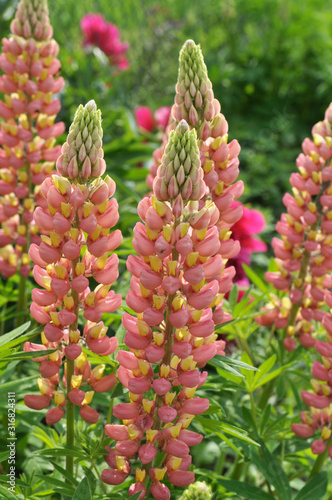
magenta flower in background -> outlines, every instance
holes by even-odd
[[[95,14],[89,13],[82,18],[80,25],[85,38],[84,41],[84,45],[94,45],[101,49],[109,59],[111,65],[117,66],[121,70],[125,70],[129,68],[129,63],[125,54],[129,47],[128,43],[120,41],[120,33],[118,28],[114,24],[107,22],[101,14]]]
[[[171,107],[167,106],[163,106],[157,109],[153,115],[151,108],[144,106],[140,106],[136,108],[134,113],[138,127],[142,129],[147,132],[152,132],[156,128],[157,128],[164,132],[169,122],[170,115],[171,111]]]
[[[234,266],[236,270],[236,274],[233,280],[239,284],[239,285],[248,286],[249,282],[245,274],[242,264],[250,265],[251,259],[251,254],[254,252],[263,252],[267,251],[267,247],[265,243],[258,239],[253,237],[253,235],[258,234],[265,228],[266,222],[262,213],[255,209],[250,209],[243,206],[243,215],[241,219],[232,226],[232,238],[240,242],[241,249],[238,255],[234,258],[229,260],[227,264]],[[242,204],[239,202],[234,202],[232,207]]]

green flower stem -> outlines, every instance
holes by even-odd
[[[326,449],[322,454],[318,455],[314,463],[308,479],[310,479],[316,475],[320,472],[323,466],[325,461],[328,456],[328,452],[329,448],[332,444],[332,435],[328,441],[327,441],[326,445]]]
[[[250,390],[249,394],[250,396],[251,407],[253,419],[255,423],[257,429],[257,418],[256,409],[256,405],[253,394]]]

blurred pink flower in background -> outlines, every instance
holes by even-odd
[[[128,43],[120,41],[120,33],[118,28],[114,24],[107,22],[101,14],[95,14],[89,13],[82,18],[80,25],[85,38],[84,41],[84,45],[94,45],[101,49],[109,59],[111,65],[117,66],[121,70],[125,70],[129,68],[129,63],[125,53],[129,47]]]
[[[163,106],[157,109],[153,115],[151,108],[144,106],[140,106],[136,108],[134,113],[138,127],[142,129],[147,132],[152,132],[156,128],[165,131],[169,121],[171,110],[171,106]]]
[[[265,243],[258,239],[253,237],[253,235],[258,234],[265,228],[266,222],[262,213],[255,209],[250,209],[243,206],[243,215],[241,219],[232,226],[232,238],[239,241],[241,246],[240,253],[234,258],[228,261],[228,266],[234,266],[236,270],[236,274],[233,280],[241,286],[248,286],[249,282],[244,271],[242,264],[250,265],[251,259],[251,254],[254,252],[263,252],[267,251],[267,247]],[[239,202],[234,202],[232,206],[234,207],[241,204]]]

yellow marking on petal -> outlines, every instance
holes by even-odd
[[[151,241],[155,240],[158,236],[159,235],[159,231],[155,231],[151,230],[147,225],[146,228],[146,232],[148,237]]]
[[[69,338],[71,343],[77,343],[80,339],[80,331],[78,330],[71,330],[69,333]]]
[[[91,403],[94,393],[94,391],[89,391],[85,393],[85,396],[83,402],[80,404],[85,405],[89,405]]]
[[[79,388],[82,382],[82,375],[73,375],[71,378],[71,386],[73,389],[78,388]]]
[[[170,431],[172,438],[177,438],[182,428],[182,425],[179,421],[177,424],[172,426],[170,429]]]
[[[146,432],[146,437],[147,441],[148,441],[152,442],[157,434],[158,434],[158,430],[156,430],[148,429]]]
[[[164,397],[165,401],[166,406],[167,405],[171,405],[176,395],[176,393],[167,392]]]
[[[38,378],[37,381],[38,387],[42,395],[46,395],[49,390],[49,386],[45,380],[41,378]]]
[[[156,211],[159,216],[162,217],[166,214],[167,210],[167,205],[163,202],[156,199],[155,198],[152,202],[153,207]]]
[[[187,263],[189,267],[192,267],[197,264],[196,263],[199,256],[199,253],[197,252],[191,252],[187,257]]]
[[[153,295],[153,305],[156,309],[160,310],[164,305],[165,300],[164,297],[156,295]]]
[[[105,364],[102,364],[98,365],[93,369],[91,373],[91,377],[94,379],[99,380],[102,378],[105,368]]]
[[[136,482],[140,482],[140,483],[144,482],[146,474],[146,471],[142,469],[138,468],[136,468],[135,474],[135,478]]]
[[[172,302],[172,306],[174,310],[175,311],[180,310],[184,302],[184,299],[182,297],[178,296],[174,298]]]
[[[168,261],[169,276],[170,275],[175,276],[177,264],[178,264],[178,261]]]
[[[49,312],[52,321],[54,325],[58,327],[60,326],[60,322],[58,318],[58,313],[56,312],[51,311],[50,314]]]
[[[138,359],[139,367],[141,374],[145,376],[147,375],[150,369],[150,363],[147,361],[142,359]]]
[[[197,292],[204,286],[205,282],[205,278],[203,278],[201,282],[196,285],[192,285],[194,291]]]
[[[91,292],[86,296],[85,300],[85,304],[86,303],[88,307],[94,306],[95,304],[95,292]]]
[[[91,213],[93,205],[92,203],[84,203],[83,207],[81,208],[83,208],[83,212],[84,218],[87,218]]]
[[[98,226],[97,227],[95,230],[90,236],[92,240],[92,241],[96,241],[99,237],[101,232],[101,228],[102,227]]]
[[[163,264],[163,262],[159,257],[155,256],[149,256],[149,260],[151,265],[151,269],[155,272],[159,273],[161,271]]]
[[[178,365],[179,361],[180,363],[180,357],[179,359],[176,355],[172,357],[171,362],[170,364],[171,368],[176,369]]]
[[[140,282],[139,284],[141,292],[143,298],[147,298],[150,295],[151,291],[151,290],[146,289]]]
[[[67,203],[61,202],[61,209],[62,215],[66,218],[68,218],[70,216],[71,210],[71,204]]]
[[[86,354],[82,352],[76,359],[76,366],[79,370],[80,369],[86,364],[87,360],[87,356]]]
[[[154,401],[151,401],[147,399],[143,399],[142,404],[143,404],[143,408],[146,413],[150,414],[152,410],[153,404],[154,406]]]
[[[156,481],[162,481],[164,477],[166,472],[167,472],[167,467],[163,467],[165,468],[156,468],[154,469],[155,477]]]
[[[193,310],[192,312],[191,310],[191,315],[194,322],[198,322],[201,318],[203,311],[204,310]]]
[[[188,234],[189,227],[190,227],[189,223],[181,223],[180,226],[180,234],[181,238],[182,238]]]
[[[222,181],[218,181],[217,185],[216,185],[214,190],[215,190],[216,195],[219,196],[223,194],[224,188],[224,182]]]
[[[160,367],[160,377],[165,378],[167,378],[169,374],[170,370],[170,366],[168,365],[162,364]]]
[[[173,232],[173,228],[170,226],[164,226],[163,229],[163,235],[166,241],[169,243],[171,239]]]
[[[129,425],[128,428],[128,433],[129,437],[131,440],[135,440],[139,435],[139,430],[134,428],[133,425]]]
[[[55,265],[54,268],[57,275],[60,279],[64,280],[66,277],[67,272],[65,266],[61,265]]]
[[[157,346],[161,346],[164,342],[164,334],[159,332],[153,332],[153,338]]]
[[[66,399],[64,394],[57,391],[55,391],[54,394],[54,401],[56,405],[63,405],[64,401],[65,403],[65,399]]]
[[[193,361],[193,356],[191,355],[186,358],[181,360],[180,365],[181,369],[184,371],[186,371],[190,369],[192,361]]]
[[[321,434],[321,438],[326,441],[326,440],[330,439],[332,433],[331,429],[329,429],[326,427],[324,427]]]

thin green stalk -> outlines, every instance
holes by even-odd
[[[218,460],[216,464],[215,471],[218,475],[221,475],[223,468],[226,455],[226,452],[223,446],[221,446],[220,449],[220,454]]]
[[[100,484],[103,491],[106,496],[107,494],[107,490],[105,486],[105,485],[101,479],[101,474],[99,472],[98,467],[97,469],[96,465],[93,465],[92,467],[95,471],[99,479]]]
[[[314,463],[308,479],[310,479],[319,473],[321,470],[328,455],[328,452],[329,448],[332,444],[332,435],[326,444],[326,448],[324,452],[322,454],[318,455]]]
[[[246,338],[244,338],[239,335],[239,337],[241,345],[246,353],[247,353],[250,359],[254,366],[254,361],[253,356]]]
[[[252,392],[250,392],[249,395],[250,395],[251,407],[253,419],[255,423],[255,424],[257,428],[257,420],[256,409],[254,397]]]

